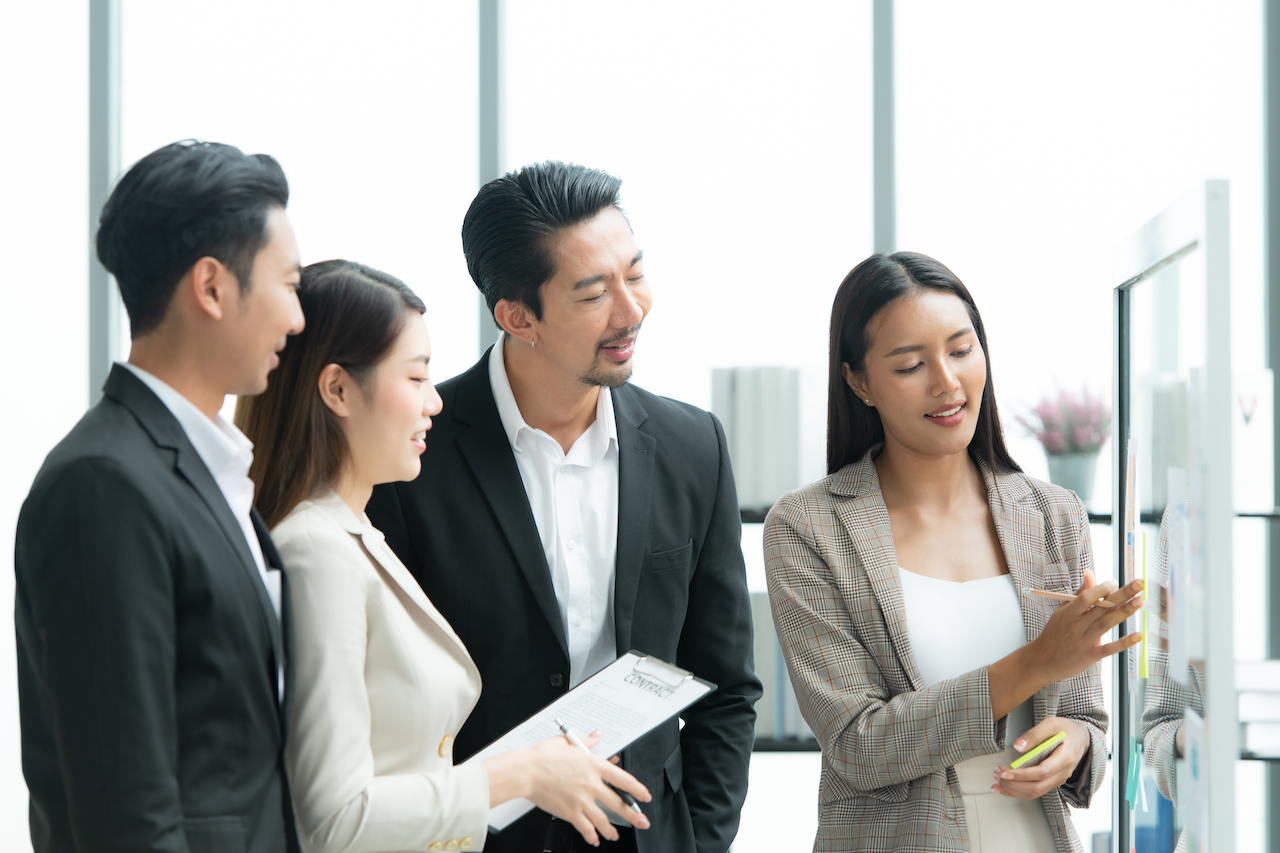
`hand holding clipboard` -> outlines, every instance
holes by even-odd
[[[601,731],[601,739],[592,752],[602,756],[612,756],[713,691],[716,686],[682,669],[637,651],[631,651],[469,758],[466,763],[481,761],[509,750],[530,745],[548,737],[561,735],[557,718],[569,728],[581,731]],[[514,799],[491,809],[488,821],[491,831],[499,831],[535,807],[528,799]]]

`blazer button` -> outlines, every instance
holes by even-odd
[[[473,849],[474,841],[471,837],[465,837],[459,841],[459,849],[464,851]]]
[[[563,686],[564,682],[563,674],[558,673],[552,673],[549,678],[549,682],[552,687],[559,688]]]
[[[459,841],[456,839],[449,841],[445,846],[445,851],[457,851],[459,848]]]
[[[445,758],[449,757],[451,750],[452,736],[448,735],[445,735],[440,742],[438,749],[438,753],[440,757]]]
[[[429,853],[439,853],[444,850],[444,843],[440,841],[434,841],[428,848]]]

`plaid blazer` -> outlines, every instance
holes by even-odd
[[[823,748],[816,851],[968,851],[963,804],[953,766],[964,760],[1001,751],[1006,745],[1006,719],[993,722],[986,667],[924,689],[911,649],[890,523],[873,460],[875,447],[858,462],[780,499],[766,519],[764,545],[773,618],[802,713]],[[1074,493],[1019,474],[995,474],[981,465],[998,536],[1018,593],[1029,642],[1041,633],[1055,605],[1025,592],[1033,588],[1072,593],[1093,563],[1086,511]],[[1082,722],[1092,735],[1091,764],[1072,790],[1064,785],[1041,799],[1060,853],[1082,850],[1065,805],[1086,806],[1103,778],[1108,753],[1106,712],[1097,666],[1081,674],[1043,689],[1034,696],[1034,721],[1057,715]]]

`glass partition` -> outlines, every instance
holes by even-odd
[[[1116,342],[1115,543],[1119,582],[1146,578],[1148,605],[1122,632],[1144,631],[1145,640],[1115,666],[1116,838],[1112,849],[1159,853],[1175,850],[1234,850],[1235,704],[1232,643],[1232,594],[1231,387],[1227,247],[1227,182],[1211,181],[1143,227],[1123,248],[1117,260],[1121,284],[1116,290]]]

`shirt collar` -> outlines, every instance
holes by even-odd
[[[491,350],[488,364],[491,387],[502,423],[513,451],[520,452],[519,439],[523,430],[535,435],[547,435],[529,426],[520,413],[505,369],[504,350],[506,335],[503,331]],[[595,451],[589,454],[595,459],[602,458],[610,445],[617,445],[617,430],[611,390],[602,387],[598,396],[596,418],[584,436],[594,432],[602,436]]]
[[[206,466],[216,479],[226,474],[247,476],[252,460],[252,442],[219,412],[214,419],[210,419],[185,397],[166,383],[143,369],[131,363],[122,363],[123,367],[129,370],[148,386],[174,416]]]

